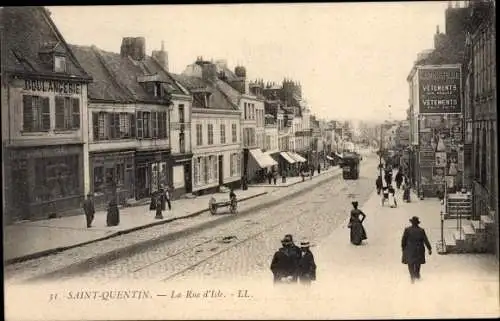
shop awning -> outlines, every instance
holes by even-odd
[[[307,162],[307,160],[298,154],[294,152],[288,152],[292,157],[293,158],[298,162],[303,163]]]
[[[342,155],[336,152],[335,151],[335,155],[340,158],[342,158]]]
[[[335,159],[333,158],[332,157],[327,155],[326,158],[329,160],[333,161]]]
[[[292,158],[288,153],[284,152],[280,152],[280,154],[288,163],[292,164],[296,163],[295,159]]]
[[[251,152],[250,153],[257,163],[261,168],[266,168],[278,165],[277,162],[268,155],[264,153],[259,149],[253,149],[249,151]]]

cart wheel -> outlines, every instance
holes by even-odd
[[[214,205],[210,206],[210,211],[212,215],[215,215],[217,211],[217,207],[214,203]]]

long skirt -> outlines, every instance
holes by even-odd
[[[357,245],[361,245],[362,241],[367,239],[366,231],[361,223],[353,223],[350,228],[350,240],[352,244]]]
[[[390,193],[388,198],[389,202],[388,202],[390,207],[395,207],[397,206],[396,201],[395,194]]]
[[[107,226],[115,226],[119,225],[120,220],[119,217],[119,210],[118,206],[112,206],[108,208],[107,213]]]

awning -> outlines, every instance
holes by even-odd
[[[255,160],[261,168],[266,168],[278,165],[277,162],[268,155],[264,153],[259,149],[253,149],[249,151],[251,152],[250,153]]]
[[[288,163],[293,164],[297,162],[287,153],[285,152],[280,152],[280,154]]]
[[[343,158],[342,155],[336,152],[335,151],[335,155],[340,158]]]
[[[292,157],[293,158],[298,162],[304,163],[308,161],[307,160],[298,154],[294,152],[288,152]]]
[[[335,159],[327,155],[326,158],[329,160],[333,161]]]

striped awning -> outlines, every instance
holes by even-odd
[[[307,162],[307,160],[298,154],[294,152],[288,152],[291,156],[294,159],[298,162],[303,163]]]
[[[295,159],[294,159],[286,152],[280,152],[280,154],[288,163],[292,164],[296,163]]]
[[[261,168],[268,168],[279,164],[270,156],[264,153],[259,149],[253,149],[249,151],[251,152],[250,153],[255,160]]]

